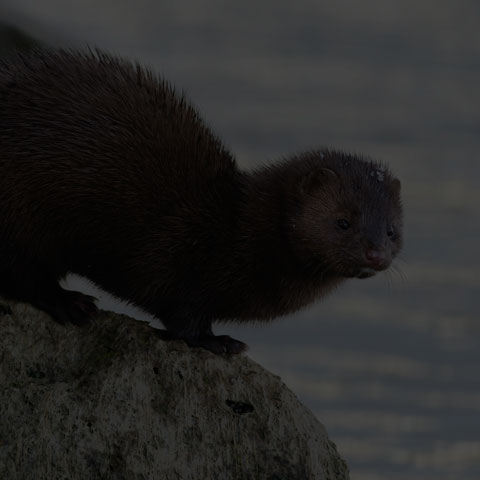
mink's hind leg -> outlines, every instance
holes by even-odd
[[[98,309],[94,302],[96,298],[76,291],[65,290],[57,285],[56,291],[48,297],[38,302],[38,307],[51,315],[54,320],[59,323],[64,324],[69,322],[79,326],[88,324],[90,317],[97,313]],[[31,302],[36,307],[35,303]]]
[[[9,306],[8,305],[0,304],[0,316],[2,316],[12,314],[12,312]]]
[[[183,339],[190,347],[202,347],[216,354],[226,353],[233,354],[237,354],[246,350],[249,347],[244,343],[226,335],[215,335],[213,334],[210,320],[203,320],[195,319],[190,315],[186,315],[185,312],[181,315],[177,314],[161,318],[162,322],[167,329],[172,339]]]
[[[88,323],[88,319],[98,311],[93,297],[74,291],[70,291],[62,289],[52,273],[44,272],[31,264],[27,265],[15,263],[7,268],[0,267],[0,294],[13,300],[29,303],[35,307],[42,310],[48,314],[57,322],[62,324],[69,323],[80,325]]]

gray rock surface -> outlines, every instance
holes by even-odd
[[[103,311],[88,328],[56,325],[47,315],[24,304],[0,301],[12,310],[0,309],[0,478],[9,480],[24,479],[94,479],[231,480],[349,479],[348,469],[322,426],[312,414],[279,379],[245,356],[217,356],[200,349],[190,349],[182,342],[164,342],[147,323]]]

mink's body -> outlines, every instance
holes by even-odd
[[[232,155],[203,123],[195,109],[162,80],[143,68],[102,53],[40,52],[16,57],[0,65],[0,295],[31,303],[49,313],[58,322],[84,323],[96,310],[92,297],[62,289],[57,282],[69,271],[83,275],[113,294],[142,308],[159,318],[174,337],[216,352],[240,352],[246,345],[227,336],[213,336],[211,321],[267,320],[299,309],[317,299],[346,278],[369,276],[388,267],[401,247],[402,215],[400,201],[400,184],[381,164],[328,149],[303,153],[251,173],[239,170]]]

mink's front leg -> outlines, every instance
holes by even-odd
[[[173,339],[179,339],[184,340],[190,347],[202,347],[216,354],[228,353],[229,354],[237,354],[245,351],[248,347],[246,344],[227,335],[214,335],[212,329],[211,320],[201,319],[196,318],[191,314],[184,311],[182,313],[178,312],[165,318],[160,318],[167,329],[168,333],[167,337]]]

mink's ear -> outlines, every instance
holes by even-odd
[[[401,182],[397,179],[393,179],[391,183],[391,186],[395,194],[400,195],[401,189]]]
[[[337,174],[332,170],[328,168],[320,168],[311,171],[302,177],[300,184],[300,188],[303,193],[312,193],[316,190],[321,186],[330,183],[336,182],[338,178]]]

